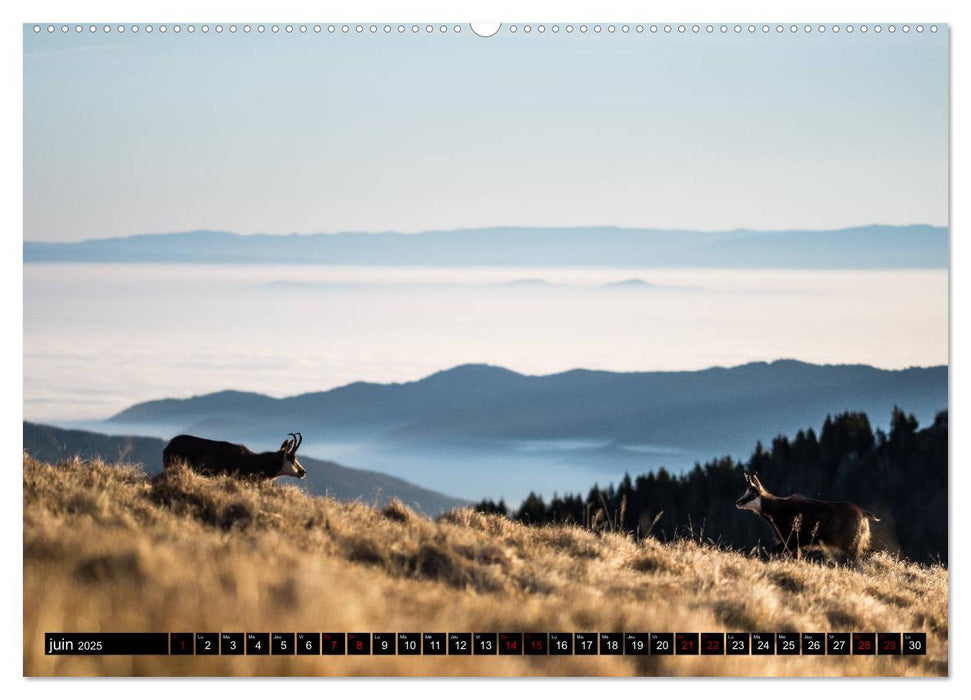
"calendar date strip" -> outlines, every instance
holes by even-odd
[[[45,633],[45,655],[133,655],[358,656],[362,655],[467,656],[651,655],[714,656],[805,655],[831,656],[926,655],[926,633],[906,632],[726,632],[704,633],[642,632],[300,632],[230,632],[96,633]]]

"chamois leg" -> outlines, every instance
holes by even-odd
[[[770,550],[778,556],[785,554],[790,556],[793,552],[790,548],[787,539],[783,537],[779,529],[774,520],[771,516],[764,515],[765,520],[769,523],[772,528],[777,540],[776,545]]]
[[[758,558],[763,561],[769,561],[781,558],[792,554],[787,551],[782,543],[776,542],[770,545],[760,545],[752,549],[750,555]]]

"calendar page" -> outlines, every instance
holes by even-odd
[[[948,676],[949,88],[947,23],[362,23],[292,22],[127,23],[27,22],[23,31],[23,673],[27,676]]]

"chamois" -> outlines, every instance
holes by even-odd
[[[185,463],[193,470],[206,475],[228,474],[265,479],[271,479],[281,476],[291,476],[302,479],[306,476],[306,470],[296,458],[296,452],[302,442],[302,434],[289,432],[288,437],[277,451],[254,453],[245,446],[188,435],[180,435],[173,438],[163,450],[163,468],[167,469],[177,463]]]
[[[830,548],[841,551],[851,559],[856,559],[869,549],[871,537],[869,521],[880,521],[876,515],[851,503],[808,499],[795,494],[785,498],[775,497],[764,488],[755,474],[743,473],[747,486],[745,492],[736,502],[736,508],[743,510],[750,510],[765,519],[772,527],[781,549],[787,552],[792,548]]]

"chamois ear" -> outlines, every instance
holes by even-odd
[[[764,490],[764,488],[760,482],[756,474],[752,473],[751,476],[751,482],[750,480],[751,485],[760,491],[760,492]]]
[[[293,438],[288,438],[282,443],[279,451],[286,453],[290,452],[295,441],[295,437],[291,437]],[[290,432],[288,435],[293,436]]]

